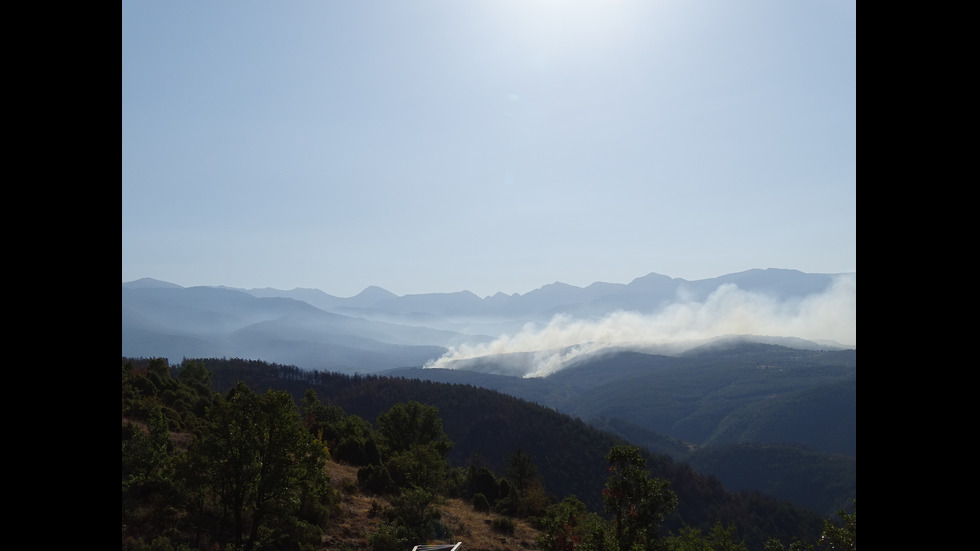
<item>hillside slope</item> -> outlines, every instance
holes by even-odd
[[[513,362],[510,357],[489,357],[468,364],[465,369],[433,369],[407,368],[383,372],[388,375],[433,381],[480,386],[544,405],[584,420],[622,419],[641,428],[697,446],[739,442],[765,442],[803,445],[819,451],[856,457],[856,350],[805,349],[741,340],[726,340],[676,355],[652,354],[634,350],[605,352],[583,357],[568,367],[543,378],[524,378],[495,374],[494,362]]]
[[[364,495],[356,490],[357,467],[328,460],[326,467],[332,483],[341,495],[340,516],[329,528],[323,539],[324,549],[370,550],[369,535],[377,531],[381,520],[376,511],[388,503],[384,497]],[[513,551],[517,549],[536,550],[535,539],[542,533],[523,519],[510,519],[514,527],[514,534],[503,533],[493,529],[492,522],[498,515],[476,511],[471,504],[456,498],[445,498],[440,503],[441,521],[453,534],[440,542],[418,542],[423,543],[455,543],[462,540],[465,551]]]
[[[175,363],[186,357],[274,358],[277,362],[317,369],[370,372],[410,365],[420,365],[444,352],[446,345],[474,338],[447,331],[366,320],[324,311],[298,300],[276,297],[258,298],[240,291],[206,287],[178,288],[169,287],[127,288],[122,287],[122,355],[130,357],[164,357]]]
[[[602,511],[601,496],[607,477],[605,456],[611,448],[628,442],[555,410],[494,391],[468,385],[369,375],[364,376],[305,371],[289,366],[272,366],[258,362],[205,359],[204,363],[213,373],[213,385],[220,391],[226,390],[242,379],[252,388],[286,390],[298,399],[311,387],[321,400],[340,406],[344,411],[374,423],[378,416],[400,402],[416,401],[437,407],[447,435],[454,444],[449,455],[450,464],[458,467],[470,465],[474,460],[498,473],[504,472],[507,458],[517,450],[527,453],[537,466],[546,490],[556,499],[574,494],[594,511]],[[685,524],[707,530],[717,521],[738,526],[740,534],[752,548],[760,548],[767,537],[778,537],[788,542],[794,537],[812,540],[819,536],[823,516],[758,493],[729,493],[717,478],[699,474],[685,463],[676,462],[667,456],[645,453],[651,476],[668,480],[679,499],[678,510],[664,522],[664,529],[676,531]],[[758,523],[759,518],[770,519],[764,526]]]

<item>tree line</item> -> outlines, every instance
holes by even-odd
[[[452,537],[440,520],[439,503],[445,497],[465,498],[474,508],[495,513],[494,528],[504,532],[512,529],[509,518],[524,518],[539,530],[538,550],[639,551],[713,549],[749,550],[737,537],[735,527],[718,522],[707,531],[686,525],[675,531],[664,531],[663,522],[678,509],[678,497],[666,480],[651,475],[644,453],[628,444],[613,445],[605,457],[607,482],[601,492],[602,514],[592,510],[574,494],[556,498],[547,491],[540,469],[524,449],[511,450],[503,474],[475,461],[467,467],[453,467],[448,457],[455,444],[446,433],[438,408],[416,400],[398,401],[371,422],[319,397],[314,388],[306,388],[299,400],[283,389],[258,392],[241,380],[222,392],[214,390],[213,373],[199,360],[187,360],[172,369],[165,359],[122,359],[122,529],[124,550],[207,549],[318,549],[325,529],[340,516],[340,496],[323,470],[327,460],[357,465],[357,491],[387,498],[378,530],[368,536],[374,551],[410,549],[413,545]],[[819,541],[788,541],[790,550],[856,549],[856,513],[841,513],[840,523],[827,521]],[[765,542],[764,551],[787,549],[773,537]]]

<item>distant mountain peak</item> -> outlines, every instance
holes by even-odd
[[[630,285],[647,283],[654,282],[670,282],[675,278],[654,272],[649,273],[649,274],[642,276],[636,278],[631,281]]]
[[[551,291],[556,291],[578,289],[582,289],[576,286],[559,281],[554,282],[549,284],[546,284],[532,292]]]
[[[397,295],[381,287],[372,285],[367,287],[354,297],[360,299],[376,299],[378,300],[392,298],[397,298]]]
[[[175,284],[146,277],[136,280],[122,283],[122,287],[133,289],[158,288],[183,288],[182,286]]]

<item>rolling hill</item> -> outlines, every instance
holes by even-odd
[[[546,377],[526,378],[493,374],[492,359],[485,359],[474,370],[402,368],[385,373],[394,376],[488,388],[543,405],[584,420],[591,425],[679,461],[690,462],[702,473],[715,475],[728,488],[766,492],[799,505],[828,514],[840,509],[856,496],[856,350],[801,349],[736,339],[725,339],[673,357],[629,351],[607,352],[578,360],[574,365]],[[725,453],[755,459],[725,461]]]
[[[414,401],[437,407],[446,434],[453,443],[448,460],[455,467],[486,466],[498,474],[505,471],[508,459],[518,448],[532,458],[547,490],[556,500],[572,494],[596,511],[602,510],[601,496],[608,474],[604,457],[613,446],[628,443],[625,439],[550,408],[498,392],[465,384],[455,384],[379,375],[351,375],[301,370],[293,367],[238,360],[201,359],[205,366],[213,372],[212,383],[217,390],[224,392],[238,381],[245,381],[251,388],[286,390],[298,400],[309,389],[313,389],[321,400],[341,407],[345,413],[356,415],[372,423],[396,403]],[[664,524],[666,530],[676,530],[685,524],[706,529],[717,521],[738,526],[740,535],[756,550],[767,537],[778,537],[788,541],[794,536],[812,540],[818,536],[824,515],[754,491],[729,491],[718,477],[699,473],[687,463],[674,460],[667,455],[644,451],[651,476],[667,480],[679,499],[678,509]]]

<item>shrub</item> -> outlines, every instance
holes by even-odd
[[[409,539],[404,528],[387,522],[383,522],[377,531],[373,533],[368,537],[374,551],[402,551],[409,547]]]
[[[486,497],[483,493],[476,493],[473,498],[473,504],[474,510],[482,512],[490,512],[490,506],[489,502]]]
[[[393,492],[396,488],[395,483],[386,467],[373,465],[368,465],[359,469],[357,473],[358,483],[359,486],[365,493],[386,494]]]
[[[515,527],[513,521],[507,517],[498,517],[491,522],[491,529],[497,532],[509,535],[513,535],[515,531]]]

